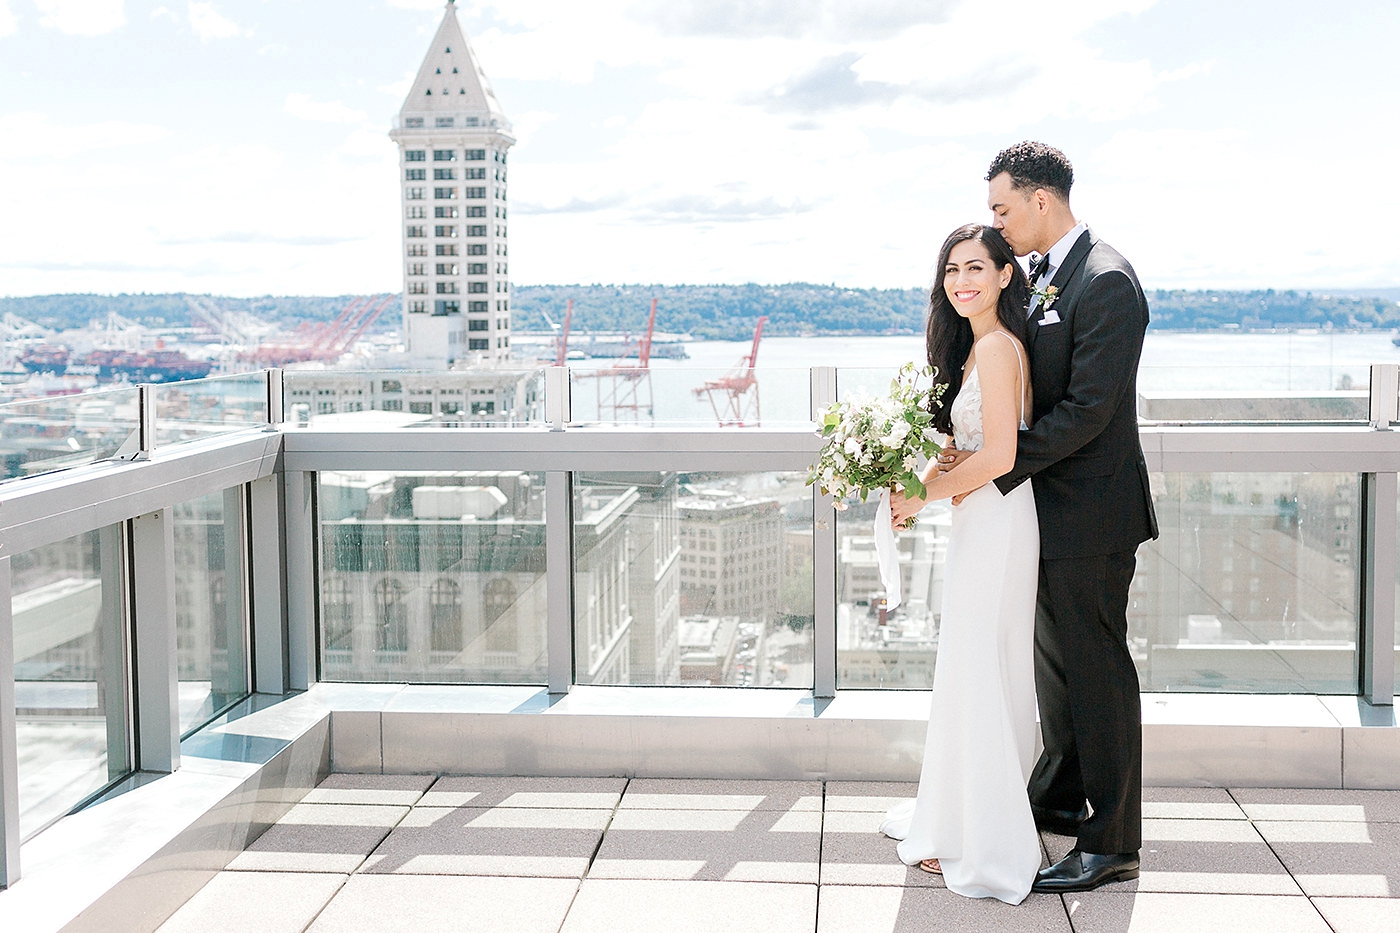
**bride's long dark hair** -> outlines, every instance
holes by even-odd
[[[974,223],[959,227],[946,239],[939,253],[935,283],[931,289],[926,336],[927,357],[930,364],[936,368],[935,382],[950,386],[944,392],[942,405],[933,407],[933,428],[945,434],[953,434],[950,413],[952,400],[960,384],[960,373],[974,343],[971,324],[955,310],[943,286],[951,250],[959,243],[976,240],[983,244],[998,271],[1010,265],[1013,271],[1010,282],[1000,293],[996,311],[999,322],[1024,345],[1026,341],[1027,322],[1026,315],[1031,295],[1029,283],[1002,235],[992,227]]]

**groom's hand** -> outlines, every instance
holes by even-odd
[[[971,455],[972,451],[961,450],[950,444],[941,451],[937,459],[938,472],[942,474],[953,470],[962,460]]]

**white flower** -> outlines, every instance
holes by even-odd
[[[859,459],[863,452],[861,443],[856,437],[848,437],[845,441],[843,448],[848,455],[852,458]]]
[[[905,457],[903,461],[904,470],[912,472],[918,468],[918,458],[911,454]]]

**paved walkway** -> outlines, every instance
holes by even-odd
[[[886,933],[910,931],[996,931],[1351,933],[1400,930],[1400,791],[1149,789],[1146,795],[1142,878],[1080,895],[1032,895],[1019,907],[953,896],[935,877],[897,863],[893,844],[875,831],[892,800],[913,795],[915,785],[695,780],[396,776],[333,774],[162,926],[161,933],[327,933],[461,930],[524,933],[703,931],[782,933]],[[1049,858],[1062,856],[1073,840],[1048,834],[1042,838]]]

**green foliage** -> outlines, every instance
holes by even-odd
[[[864,335],[921,334],[928,297],[923,289],[854,289],[799,283],[776,285],[573,285],[517,286],[512,289],[513,329],[523,332],[548,332],[545,316],[562,325],[567,300],[574,300],[573,331],[639,333],[645,328],[650,299],[658,298],[658,331],[690,334],[699,339],[749,339],[759,315],[768,317],[765,333],[776,336],[860,334]],[[1147,293],[1154,330],[1271,329],[1275,328],[1400,329],[1400,306],[1392,293],[1198,290],[1160,290]],[[55,330],[80,327],[114,312],[149,326],[183,327],[192,324],[185,294],[127,294],[111,296],[80,294],[0,298],[0,315],[9,312]],[[265,296],[254,298],[211,297],[217,308],[246,312],[289,329],[303,321],[328,321],[337,316],[350,297]],[[401,319],[395,303],[380,317],[376,331],[398,327]]]

